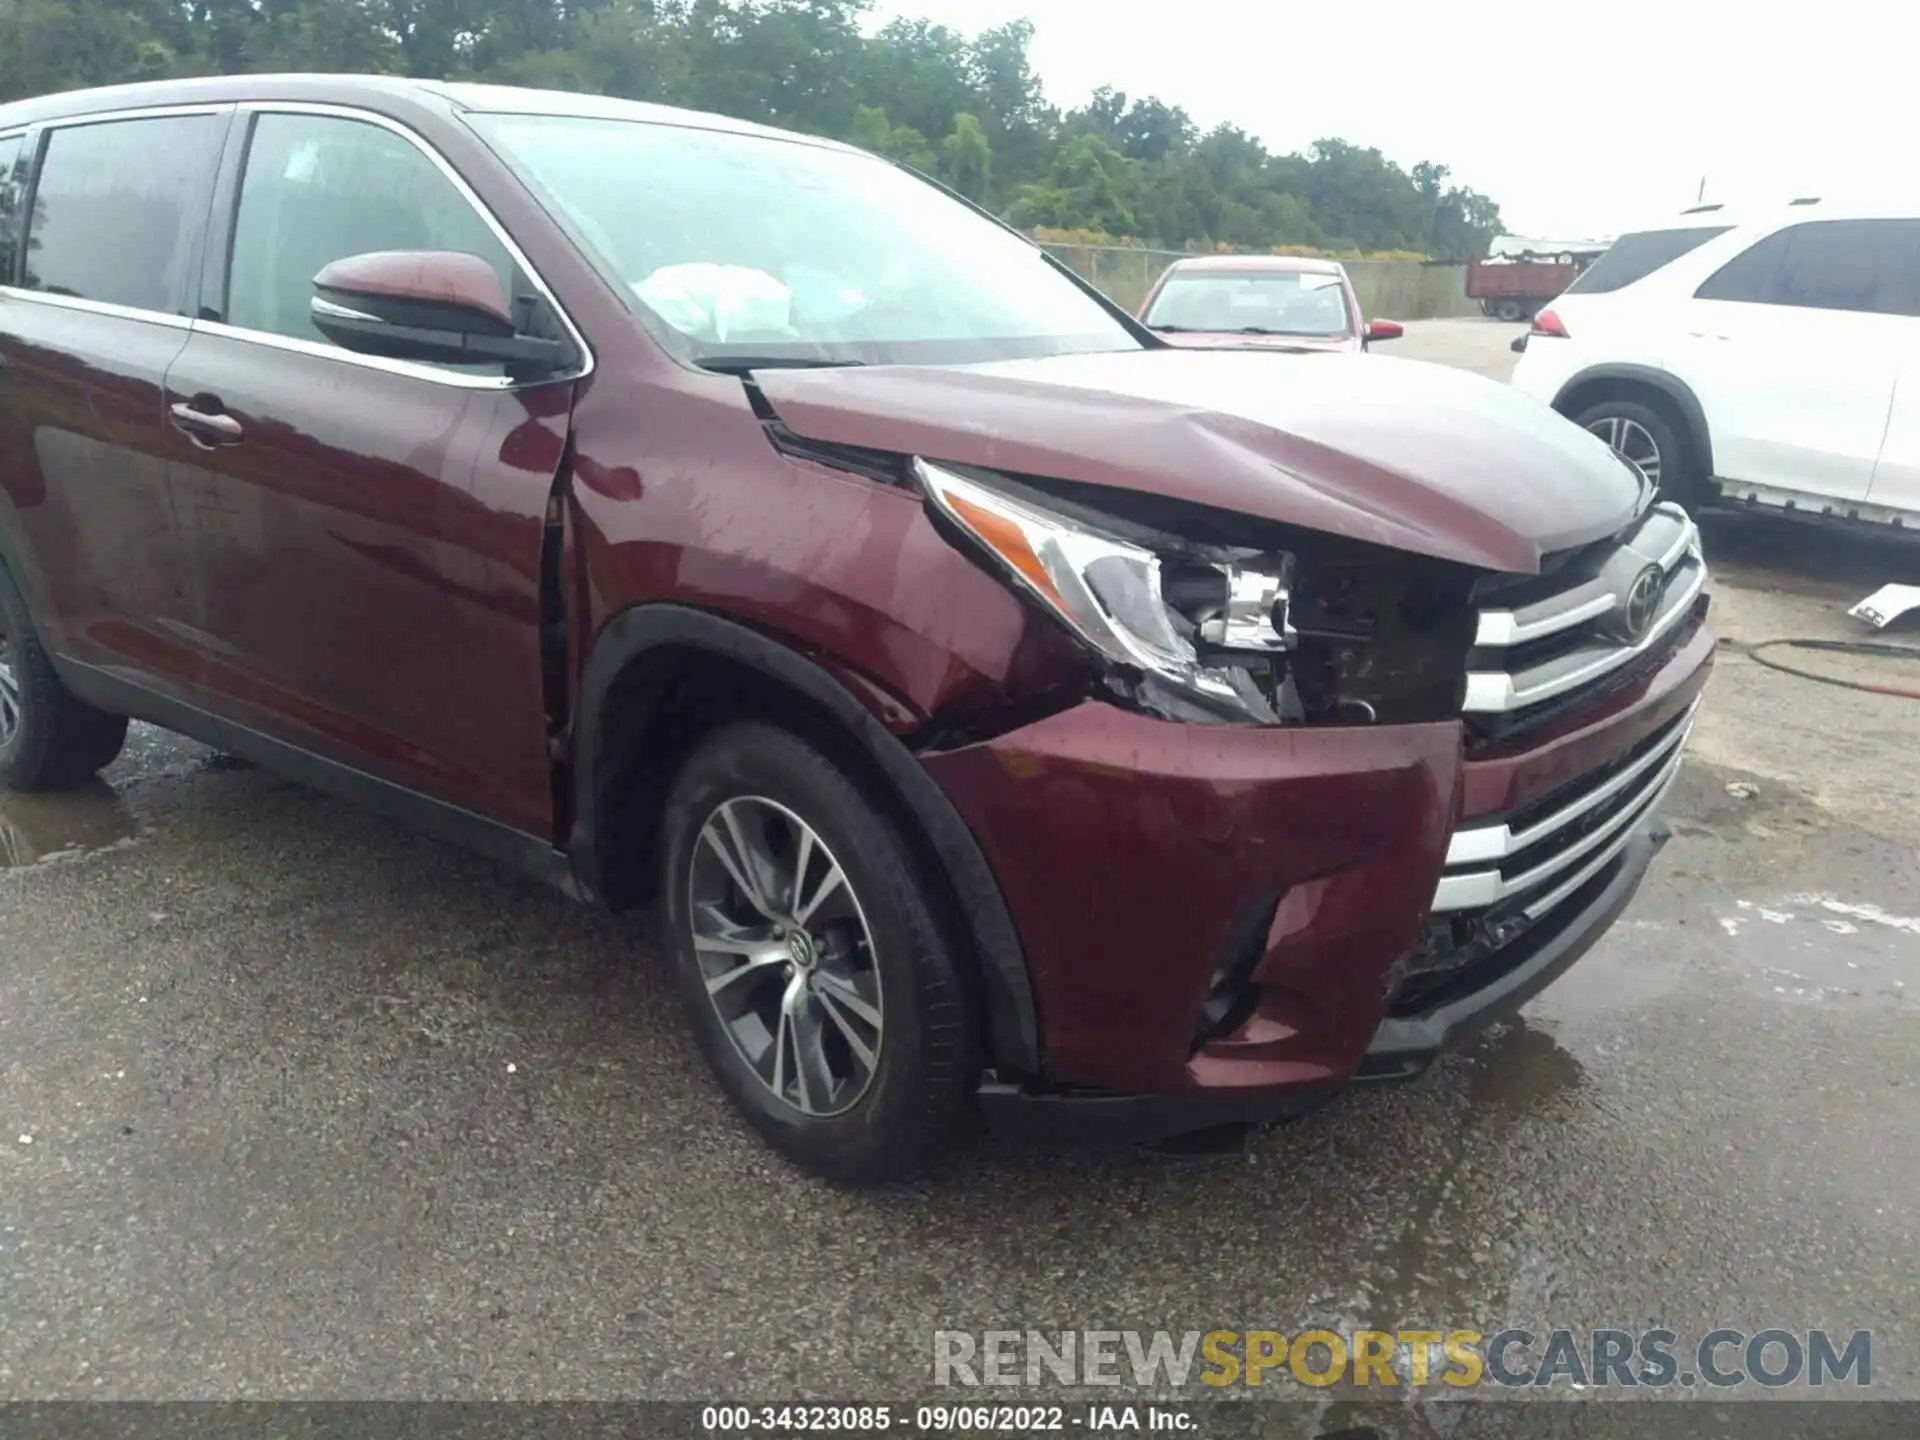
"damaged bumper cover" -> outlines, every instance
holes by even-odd
[[[1385,1017],[1345,1083],[1358,1085],[1413,1080],[1443,1053],[1483,1029],[1513,1015],[1582,957],[1599,939],[1631,901],[1668,832],[1658,820],[1639,829],[1611,869],[1595,883],[1574,914],[1518,946],[1517,963],[1483,988],[1409,1017]],[[1214,1127],[1267,1125],[1304,1115],[1340,1091],[1344,1082],[1293,1084],[1282,1087],[1218,1086],[1151,1095],[1127,1095],[1093,1091],[1039,1092],[995,1081],[982,1087],[976,1098],[988,1123],[998,1131],[1023,1138],[1058,1143],[1147,1143]]]
[[[1460,722],[1392,726],[1231,728],[1180,726],[1090,702],[989,741],[921,758],[981,842],[1026,944],[1046,1062],[1045,1081],[987,1084],[978,1100],[991,1123],[1056,1138],[1152,1140],[1221,1125],[1267,1122],[1303,1112],[1350,1084],[1412,1078],[1464,1036],[1515,1011],[1589,949],[1631,899],[1664,834],[1653,805],[1607,835],[1605,860],[1538,920],[1471,955],[1446,958],[1444,984],[1420,973],[1433,959],[1430,923],[1454,834],[1548,805],[1687,717],[1706,682],[1714,642],[1700,630],[1654,672],[1548,733],[1468,753]]]

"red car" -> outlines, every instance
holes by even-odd
[[[605,98],[382,79],[245,76],[63,95],[0,108],[0,778],[17,789],[73,784],[111,761],[135,716],[410,820],[609,907],[656,902],[693,1028],[723,1087],[772,1144],[827,1175],[864,1182],[908,1168],[975,1118],[1059,1133],[1157,1139],[1288,1116],[1355,1082],[1411,1077],[1456,1038],[1521,1004],[1596,940],[1640,884],[1712,654],[1696,531],[1596,439],[1498,384],[1381,357],[1176,350],[996,220],[890,164],[837,144]]]
[[[1372,343],[1401,337],[1403,327],[1391,320],[1366,321],[1348,275],[1340,262],[1320,258],[1273,256],[1207,256],[1175,261],[1161,276],[1139,311],[1143,323],[1171,345],[1213,348],[1236,346],[1296,350],[1361,351]]]

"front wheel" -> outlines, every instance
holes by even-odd
[[[870,1185],[913,1170],[964,1125],[974,1064],[973,1028],[953,946],[939,920],[930,882],[894,821],[835,762],[789,731],[743,721],[717,732],[689,758],[675,782],[663,823],[663,896],[683,999],[705,1057],[731,1099],[765,1139],[799,1163],[836,1181]]]
[[[1694,497],[1695,477],[1691,474],[1687,452],[1669,422],[1661,414],[1647,406],[1628,400],[1605,400],[1578,415],[1574,422],[1598,437],[1644,477],[1660,498],[1690,504]]]

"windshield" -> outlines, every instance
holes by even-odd
[[[1168,277],[1144,321],[1155,329],[1292,335],[1321,338],[1350,336],[1351,322],[1340,275],[1308,272],[1274,272],[1262,274],[1178,273]]]
[[[774,362],[960,363],[1139,348],[1139,342],[1116,317],[1053,267],[1036,248],[925,182],[879,159],[807,143],[638,121],[480,113],[468,119],[568,227],[633,309],[698,363],[752,356]]]

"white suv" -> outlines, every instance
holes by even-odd
[[[1685,213],[1673,227],[1625,235],[1535,321],[1512,382],[1610,443],[1671,498],[1689,504],[1718,495],[1733,502],[1904,525],[1920,524],[1920,206],[1871,208],[1802,201],[1740,224],[1714,206]]]

